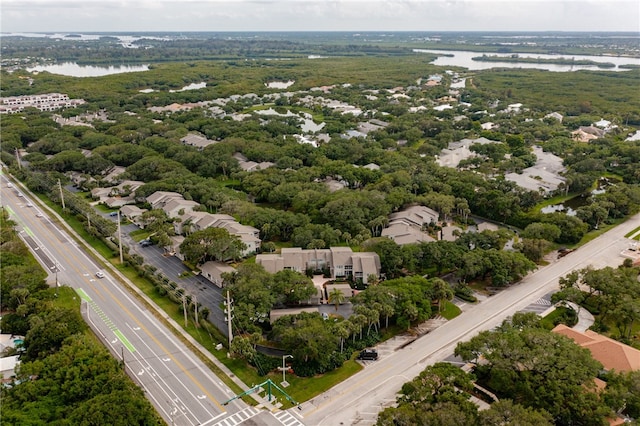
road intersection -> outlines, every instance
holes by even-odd
[[[56,274],[58,281],[74,288],[82,300],[85,317],[115,356],[123,359],[131,376],[140,384],[166,421],[171,424],[233,426],[237,424],[278,425],[374,425],[379,411],[392,404],[402,384],[416,376],[427,366],[450,356],[457,342],[467,340],[482,330],[492,329],[514,313],[537,301],[557,288],[558,279],[572,270],[590,265],[596,268],[619,265],[622,261],[620,253],[630,245],[624,234],[640,225],[640,214],[636,216],[565,257],[531,274],[520,283],[491,297],[482,303],[468,307],[460,316],[444,324],[410,344],[386,354],[357,374],[301,405],[301,409],[274,413],[251,408],[239,399],[223,407],[221,403],[234,396],[233,392],[196,357],[163,325],[116,281],[108,269],[104,279],[95,278],[95,273],[103,268],[59,228],[36,208],[26,206],[29,201],[6,188],[3,180],[3,205],[9,209],[13,220],[17,221],[22,235],[43,265]]]
[[[495,328],[505,319],[535,303],[558,287],[558,279],[572,270],[583,268],[590,265],[596,268],[620,265],[624,258],[620,255],[629,245],[629,241],[623,236],[640,225],[640,215],[636,215],[617,227],[593,240],[567,256],[531,274],[516,285],[491,297],[479,304],[468,308],[462,314],[411,343],[368,365],[363,370],[324,393],[302,404],[303,423],[309,426],[356,425],[371,425],[375,423],[378,413],[395,402],[396,394],[403,384],[419,374],[426,366],[444,360],[452,354],[456,344],[469,339],[481,331]]]

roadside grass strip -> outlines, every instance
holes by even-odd
[[[32,237],[34,237],[35,236],[31,230],[21,221],[12,209],[8,206],[3,206],[3,207],[8,213],[10,217],[13,217],[13,220],[21,225],[24,232],[28,235]]]
[[[640,227],[638,227],[636,228],[625,235],[626,238],[633,239],[640,239]]]
[[[76,289],[76,291],[82,300],[86,301],[91,308],[98,316],[109,328],[116,336],[127,349],[132,353],[136,352],[135,348],[102,310],[86,293],[82,288]]]

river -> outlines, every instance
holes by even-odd
[[[493,62],[475,61],[471,58],[481,56],[484,54],[488,56],[498,56],[509,57],[513,54],[500,54],[483,52],[457,51],[422,49],[412,49],[417,53],[429,53],[447,55],[449,56],[440,56],[431,63],[440,66],[453,66],[462,67],[472,70],[484,70],[494,68],[508,68],[539,69],[556,72],[565,72],[581,70],[618,71],[629,71],[619,66],[633,64],[640,67],[640,58],[605,56],[573,55],[526,54],[522,53],[517,54],[522,58],[558,59],[562,58],[580,60],[589,60],[595,62],[615,64],[615,68],[600,68],[594,65],[564,65],[545,63]]]
[[[122,73],[146,71],[149,69],[148,65],[110,65],[106,66],[80,65],[74,62],[65,62],[63,63],[36,66],[32,68],[27,68],[27,71],[32,72],[41,72],[45,71],[50,73],[75,77],[95,77]]]

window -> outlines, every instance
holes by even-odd
[[[344,275],[347,276],[352,276],[353,274],[353,266],[351,265],[345,265],[344,268]]]

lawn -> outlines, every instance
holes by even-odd
[[[632,238],[636,240],[640,240],[640,226],[630,232],[625,235],[625,238]]]
[[[626,218],[622,219],[618,219],[614,220],[612,224],[605,224],[601,225],[599,229],[590,231],[586,234],[583,237],[578,244],[569,247],[572,248],[576,248],[586,244],[596,238],[615,227],[624,222]]]
[[[554,321],[555,323],[556,319],[562,317],[567,309],[563,307],[558,307],[546,316],[540,319],[540,325],[544,328],[548,330],[552,330],[555,326]]]
[[[450,320],[458,316],[461,312],[460,308],[451,302],[447,301],[446,300],[444,307],[444,309],[440,312],[440,316],[441,315],[448,320]]]

